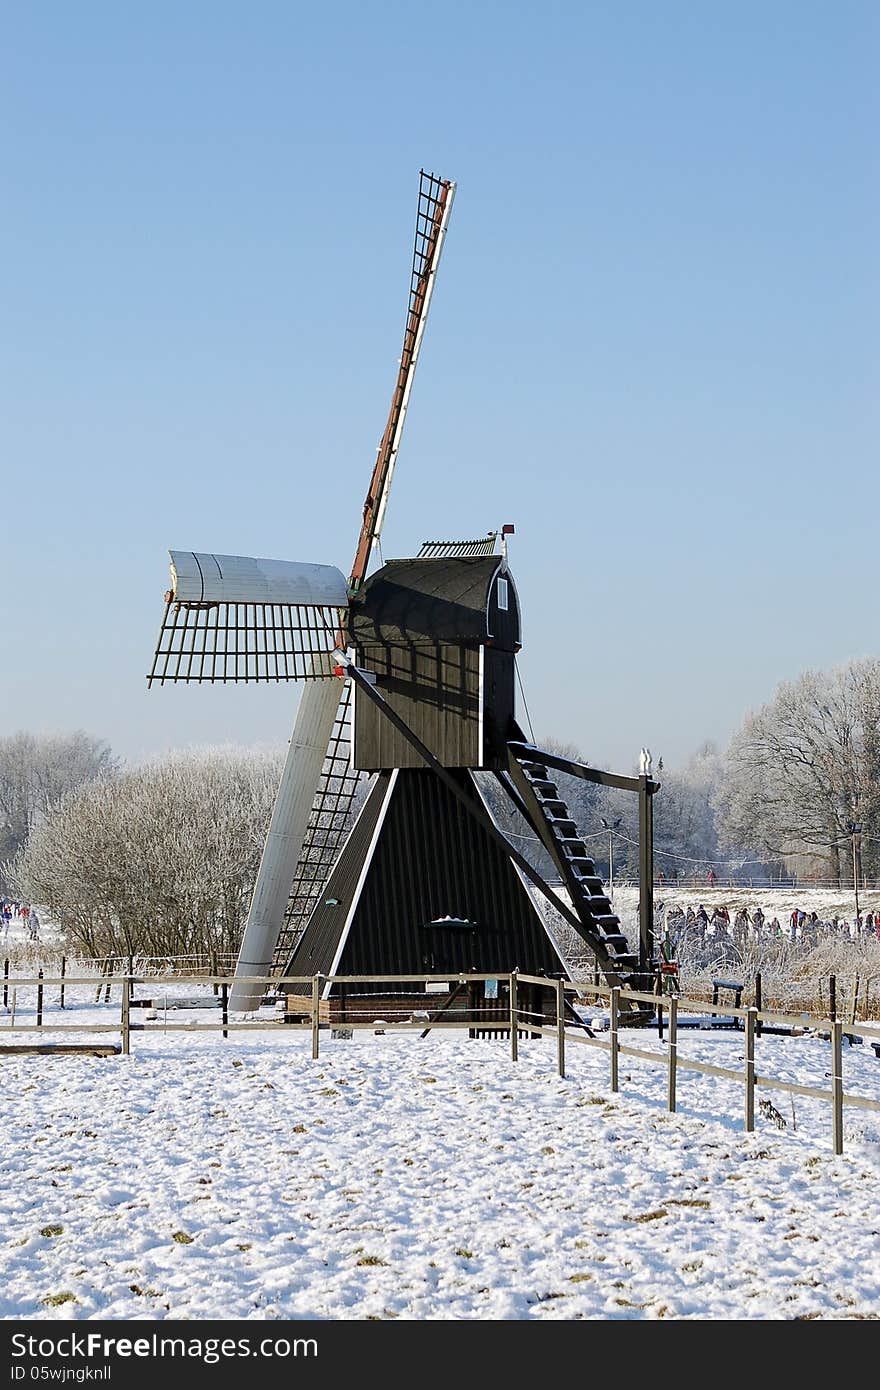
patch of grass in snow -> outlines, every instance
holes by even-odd
[[[236,1248],[241,1252],[245,1252],[249,1251],[252,1247],[252,1243],[239,1243]]]
[[[593,1281],[594,1277],[590,1273],[584,1272],[580,1272],[569,1276],[569,1282],[577,1283]]]
[[[387,1266],[387,1262],[378,1256],[372,1255],[365,1255],[357,1260],[357,1266]]]
[[[635,1216],[624,1215],[622,1220],[633,1223],[645,1223],[665,1218],[669,1215],[665,1209],[657,1209],[649,1212],[639,1214]]]
[[[339,1091],[333,1087],[324,1087],[319,1092],[320,1095],[330,1097],[339,1096]]]
[[[181,1230],[180,1230],[173,1233],[172,1238],[177,1244],[187,1245],[194,1242],[194,1238],[187,1233]]]
[[[473,1252],[464,1246],[455,1248],[455,1255],[467,1259],[473,1259]]]
[[[681,1267],[682,1272],[691,1273],[697,1272],[703,1265],[701,1258],[684,1263]]]
[[[51,1238],[62,1234],[64,1229],[63,1225],[57,1224],[49,1224],[40,1229],[40,1234],[45,1238]]]
[[[71,1302],[77,1302],[75,1295],[70,1291],[63,1291],[58,1293],[48,1295],[42,1299],[43,1305],[51,1307],[59,1306]]]
[[[551,1155],[555,1153],[555,1149],[551,1145],[547,1145],[542,1147],[540,1151],[542,1155]]]
[[[681,1199],[667,1199],[667,1205],[706,1209],[710,1209],[711,1203],[705,1199],[683,1198]]]

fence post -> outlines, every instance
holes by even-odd
[[[106,1003],[110,1001],[111,993],[111,989],[113,978],[113,973],[115,962],[115,957],[111,957],[109,961],[107,982],[105,990],[104,1002]]]
[[[312,986],[312,1003],[311,1018],[312,1040],[312,1058],[316,1061],[319,1057],[319,1021],[320,989],[321,973],[313,977]]]
[[[754,1004],[757,1012],[755,1037],[761,1037],[762,1033],[762,1021],[760,1012],[762,1009],[762,975],[759,970],[755,976],[755,995]]]
[[[836,998],[836,976],[832,974],[829,978],[829,1015],[831,1020],[834,1021],[837,1015]]]
[[[513,971],[510,976],[510,1020],[511,1042],[511,1060],[515,1062],[518,1060],[518,987],[517,972]]]
[[[36,1010],[36,1025],[41,1028],[43,1020],[43,983],[44,973],[42,967],[38,971],[37,997]]]
[[[218,973],[218,969],[217,954],[215,950],[212,950],[210,960],[210,971],[212,976],[216,977]],[[214,978],[212,986],[214,996],[217,996],[219,987],[216,978]]]
[[[754,1132],[755,1063],[755,1046],[757,1010],[754,1006],[747,1010],[745,1024],[745,1132]]]
[[[678,1000],[672,995],[669,1000],[668,1079],[668,1112],[676,1112],[677,1061],[677,1012]]]
[[[65,1009],[65,990],[66,962],[66,956],[62,955],[61,959],[60,974],[61,981],[60,992],[60,998],[59,1002],[61,1011]]]
[[[611,1092],[619,1092],[619,1063],[618,1052],[619,1044],[618,1033],[620,986],[614,986],[611,991],[610,1048],[611,1080]]]
[[[123,1055],[128,1055],[130,1051],[130,1001],[131,979],[130,975],[126,975],[123,980],[122,985],[121,1019],[122,1045]]]
[[[842,1064],[842,1037],[843,1025],[841,1020],[834,1020],[831,1024],[832,1070],[831,1080],[832,1084],[833,1134],[834,1154],[839,1155],[843,1153],[843,1087]]]
[[[556,983],[557,1027],[557,1057],[558,1073],[560,1077],[565,1077],[565,1027],[564,1004],[564,980],[560,979]]]
[[[229,990],[228,983],[225,979],[221,986],[221,1004],[223,1031],[222,1035],[224,1039],[228,1039],[227,1024],[228,1026],[228,994]]]
[[[8,991],[9,969],[10,963],[8,957],[4,961],[4,974],[3,991],[3,1004],[4,1008],[8,1007]]]

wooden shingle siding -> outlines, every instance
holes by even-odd
[[[446,767],[471,767],[480,765],[479,730],[479,649],[437,644],[433,646],[365,646],[361,651],[358,664],[377,675],[376,687],[392,707]],[[365,772],[397,767],[422,768],[425,763],[378,709],[366,699],[355,699],[354,765]]]
[[[350,632],[359,666],[376,675],[378,691],[441,763],[448,768],[503,767],[503,743],[514,715],[514,656],[519,644],[519,607],[510,571],[503,574],[500,556],[391,561],[369,579],[350,609]],[[417,753],[369,700],[355,699],[353,766],[366,771],[424,766]],[[499,577],[507,584],[507,609],[497,607]]]
[[[394,783],[357,902],[352,901],[373,827],[377,827],[389,779],[380,775],[366,808],[328,883],[324,898],[340,898],[339,907],[318,906],[289,969],[290,974],[327,973],[338,950],[345,922],[355,907],[335,972],[341,974],[417,973],[436,974],[476,971],[508,973],[515,968],[553,973],[563,968],[540,917],[508,857],[429,770],[403,770]],[[427,925],[446,916],[477,924],[475,931],[456,925]],[[460,773],[462,784],[475,793],[469,773]]]

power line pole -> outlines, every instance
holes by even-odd
[[[609,896],[613,891],[613,838],[614,832],[618,829],[622,822],[622,817],[618,817],[611,823],[603,817],[600,817],[602,824],[608,831],[608,838],[609,846],[608,850],[609,864]]]
[[[854,891],[857,934],[861,934],[861,927],[859,897],[859,886],[858,882],[859,870],[858,838],[862,829],[861,825],[852,820],[847,823],[847,828],[851,836],[851,847]]]

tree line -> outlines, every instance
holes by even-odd
[[[236,952],[243,930],[281,768],[281,753],[223,748],[176,752],[139,766],[123,767],[93,739],[93,757],[78,766],[78,782],[53,800],[42,799],[27,832],[3,867],[7,891],[44,907],[63,930],[67,945],[89,956],[171,956]],[[12,769],[4,756],[8,740],[0,740],[0,781],[22,779],[27,763],[20,759]],[[86,735],[71,736],[78,746]]]
[[[756,880],[790,874],[851,883],[854,869],[860,880],[880,878],[880,661],[869,657],[825,671],[805,671],[793,681],[781,683],[765,705],[747,714],[724,751],[706,743],[682,768],[653,767],[663,790],[654,802],[656,866],[668,880],[717,867],[718,876]],[[614,862],[625,874],[637,874],[638,818],[634,795],[566,780],[580,824],[591,829],[590,853],[608,870],[607,834],[612,833]]]
[[[185,955],[238,950],[281,768],[282,753],[224,748],[177,752],[138,766],[124,766],[105,742],[80,731],[62,735],[16,734],[0,739],[0,886],[4,892],[44,906],[72,946],[92,955]],[[655,801],[655,863],[669,881],[727,863],[717,876],[760,879],[792,871],[851,883],[854,850],[859,877],[880,878],[880,661],[865,658],[828,671],[809,671],[780,686],[765,706],[748,714],[724,751],[707,744],[679,769],[653,767],[663,789]],[[608,837],[612,838],[615,874],[638,874],[636,797],[553,773],[601,871],[608,875]],[[591,761],[573,745],[544,744],[584,762]]]

